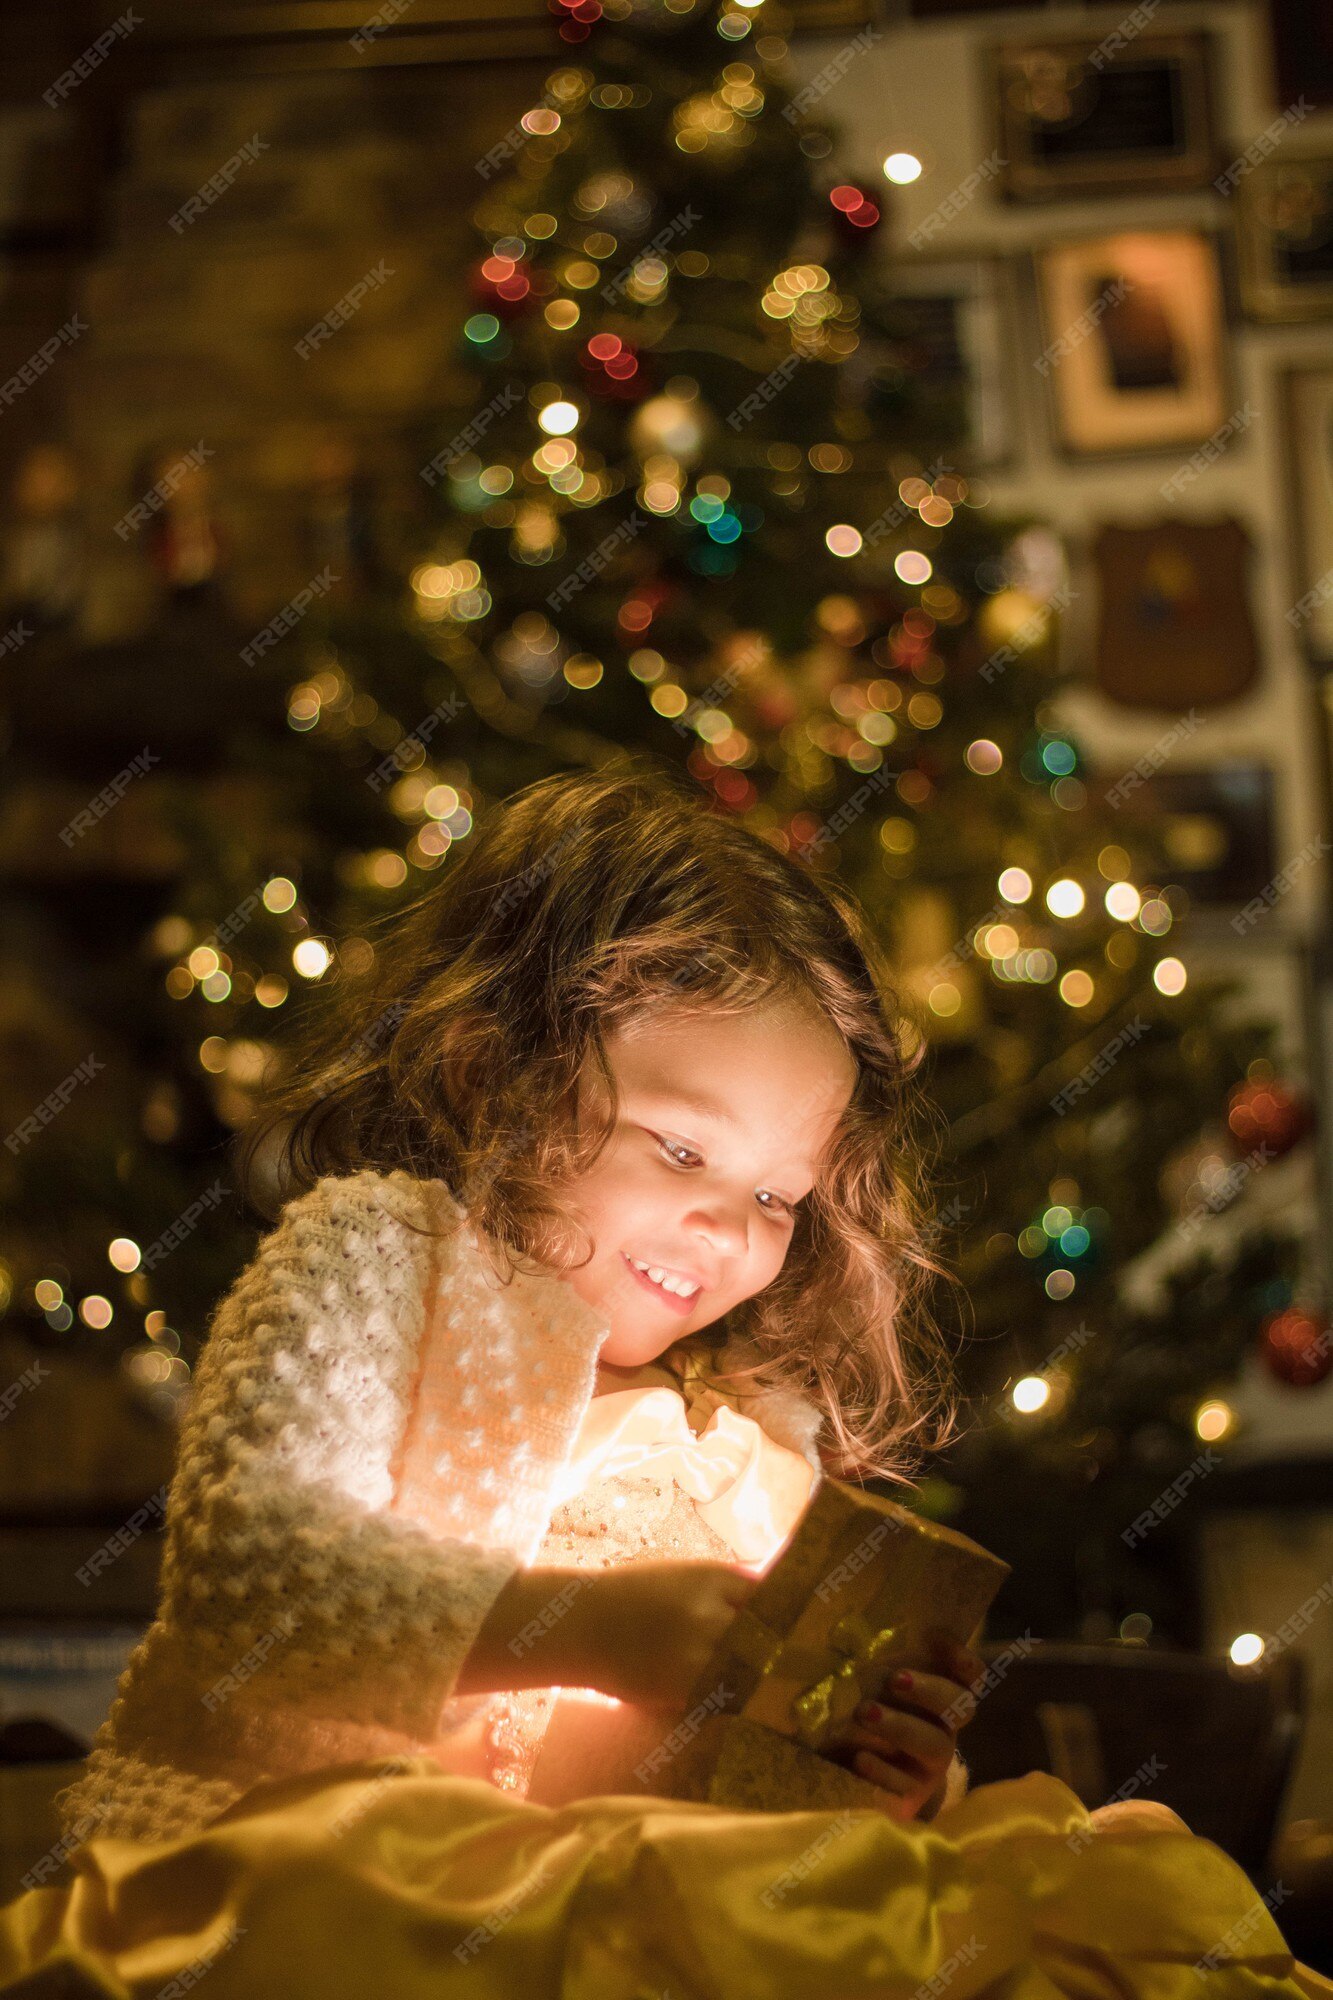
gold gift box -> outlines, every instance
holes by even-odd
[[[687,1745],[662,1772],[671,1795],[770,1810],[872,1804],[874,1788],[827,1753],[841,1740],[861,1700],[874,1698],[896,1667],[929,1659],[928,1630],[939,1630],[969,1647],[1010,1566],[960,1533],[859,1488],[825,1478],[787,1546],[736,1616],[690,1696],[686,1714],[709,1710]]]
[[[632,1707],[580,1717],[562,1700],[547,1734],[532,1795],[554,1804],[571,1795],[581,1767],[586,1790],[646,1793],[769,1811],[873,1806],[876,1789],[830,1755],[861,1700],[874,1697],[897,1664],[928,1660],[927,1630],[941,1630],[965,1646],[975,1643],[987,1610],[1011,1567],[968,1538],[877,1495],[825,1478],[783,1551],[737,1613],[676,1721]]]

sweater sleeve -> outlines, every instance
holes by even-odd
[[[324,1179],[292,1203],[217,1311],[198,1368],[167,1508],[162,1604],[189,1634],[208,1703],[254,1680],[252,1692],[351,1721],[375,1723],[430,1740],[479,1627],[520,1561],[512,1549],[441,1538],[383,1510],[392,1497],[392,1456],[404,1429],[422,1332],[430,1261],[430,1241],[389,1213],[379,1198],[386,1187],[427,1215],[407,1176],[366,1173]]]

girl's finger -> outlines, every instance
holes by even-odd
[[[856,1773],[882,1789],[899,1798],[906,1797],[919,1789],[919,1780],[897,1769],[872,1753],[862,1750],[854,1758],[854,1768]]]
[[[946,1765],[952,1757],[954,1746],[953,1737],[936,1723],[892,1707],[883,1710],[878,1720],[861,1722],[853,1720],[852,1740],[860,1747],[892,1753],[903,1753],[927,1765]]]
[[[940,1632],[931,1635],[934,1657],[933,1663],[970,1690],[985,1674],[985,1666],[979,1657],[968,1648]]]
[[[905,1709],[921,1708],[940,1718],[947,1717],[946,1727],[957,1729],[975,1713],[975,1698],[955,1681],[933,1673],[911,1670],[909,1686],[901,1687],[896,1684],[897,1675],[890,1676],[883,1689],[883,1699]]]
[[[912,1799],[889,1793],[878,1787],[874,1787],[874,1797],[872,1809],[876,1810],[899,1824],[909,1822],[914,1818],[917,1809]]]
[[[922,1759],[881,1738],[871,1737],[867,1739],[859,1737],[846,1746],[854,1755],[867,1752],[881,1761],[897,1769],[915,1785],[931,1788],[938,1784],[948,1768],[949,1760],[943,1757]]]
[[[946,1669],[950,1676],[964,1686],[976,1697],[979,1685],[984,1679],[986,1671],[985,1664],[975,1655],[961,1648],[955,1648],[953,1656]]]

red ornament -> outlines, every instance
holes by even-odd
[[[1244,1157],[1262,1146],[1268,1148],[1267,1158],[1279,1158],[1288,1152],[1313,1128],[1313,1117],[1311,1105],[1277,1081],[1246,1082],[1236,1086],[1228,1100],[1228,1125],[1237,1150]]]
[[[1333,1368],[1333,1330],[1303,1308],[1292,1306],[1266,1318],[1261,1327],[1260,1352],[1267,1367],[1276,1379],[1294,1388],[1308,1388],[1322,1382]]]

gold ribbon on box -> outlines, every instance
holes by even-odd
[[[799,1738],[809,1749],[823,1749],[833,1729],[847,1720],[861,1701],[877,1690],[877,1677],[873,1673],[899,1640],[899,1627],[875,1625],[862,1611],[852,1611],[839,1620],[829,1633],[828,1646],[845,1655],[835,1668],[820,1677],[792,1702]]]
[[[772,1635],[756,1621],[740,1616],[733,1628],[732,1643],[737,1653],[763,1677],[802,1684],[790,1702],[796,1739],[811,1750],[824,1751],[836,1729],[848,1720],[861,1701],[877,1692],[879,1667],[900,1641],[901,1627],[880,1624],[860,1610],[842,1615],[818,1645]],[[843,1656],[831,1670],[828,1665],[830,1650]]]

